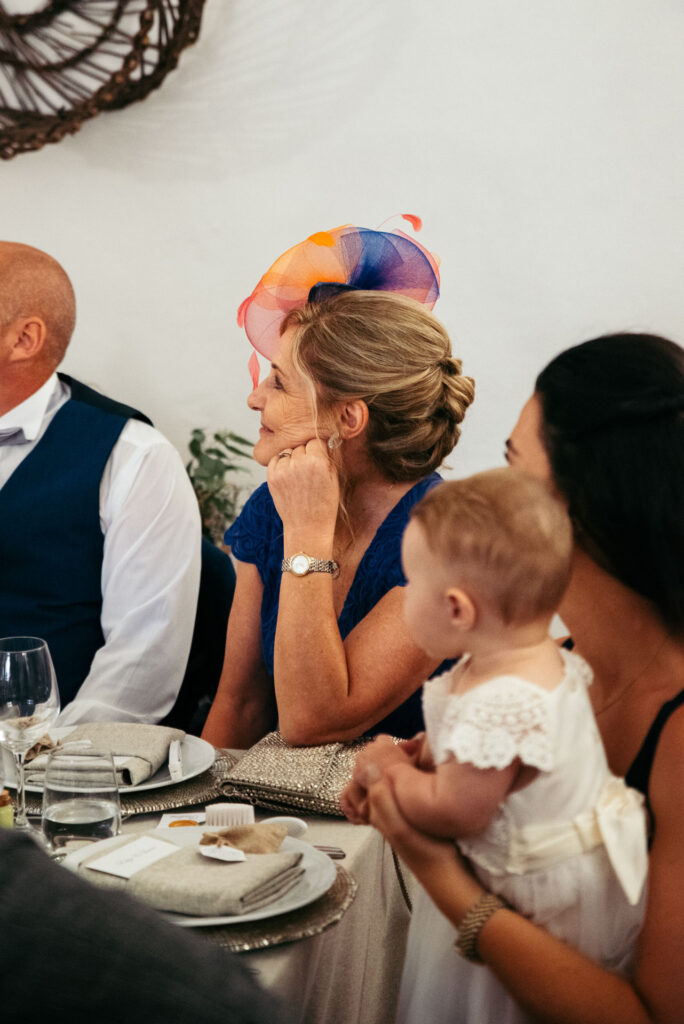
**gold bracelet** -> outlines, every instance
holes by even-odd
[[[458,937],[455,943],[455,947],[462,956],[471,962],[482,963],[477,951],[477,943],[481,930],[490,918],[500,909],[509,906],[502,898],[485,891],[479,899],[465,914],[458,929]]]

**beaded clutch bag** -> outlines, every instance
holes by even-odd
[[[313,746],[290,746],[277,731],[268,734],[251,747],[228,774],[222,788],[224,795],[247,801],[257,806],[285,812],[301,812],[344,817],[339,801],[340,794],[351,779],[356,756],[370,740],[364,739]]]

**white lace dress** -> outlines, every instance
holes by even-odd
[[[532,783],[507,797],[482,835],[457,842],[485,887],[506,899],[514,908],[588,955],[617,970],[627,970],[643,918],[647,856],[646,824],[642,796],[611,774],[586,690],[592,679],[590,667],[578,655],[563,651],[566,669],[562,682],[552,692],[514,676],[496,678],[458,697],[449,692],[456,668],[425,684],[423,698],[427,735],[436,764],[452,756],[481,768],[504,768],[516,758],[540,771]],[[416,893],[400,994],[398,1020],[402,1024],[515,1024],[530,1020],[486,967],[468,962],[453,947],[458,933],[421,889]]]

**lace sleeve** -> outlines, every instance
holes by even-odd
[[[282,536],[282,525],[275,509],[267,484],[265,483],[256,489],[247,501],[238,517],[225,533],[225,543],[229,545],[234,556],[237,560],[261,566],[274,538],[275,531]]]
[[[553,767],[553,745],[551,740],[548,701],[546,694],[533,685],[514,677],[501,677],[483,684],[459,698],[451,700],[444,717],[441,740],[442,756],[452,754],[458,761],[471,764],[480,769],[494,768],[501,770],[518,758],[527,765],[546,771]]]

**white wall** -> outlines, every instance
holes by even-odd
[[[420,240],[441,256],[443,291],[435,312],[446,323],[467,371],[478,379],[478,396],[451,464],[458,475],[499,463],[503,443],[540,367],[561,348],[610,329],[645,328],[684,340],[682,287],[684,218],[684,4],[669,0],[344,0],[207,0],[201,37],[159,91],[140,104],[95,118],[71,139],[0,165],[0,236],[40,246],[59,258],[73,278],[79,299],[79,321],[64,369],[147,411],[182,451],[195,424],[256,435],[256,420],[247,410],[249,344],[235,322],[235,308],[281,251],[315,231],[348,222],[375,228],[392,213],[415,212],[425,220]]]

